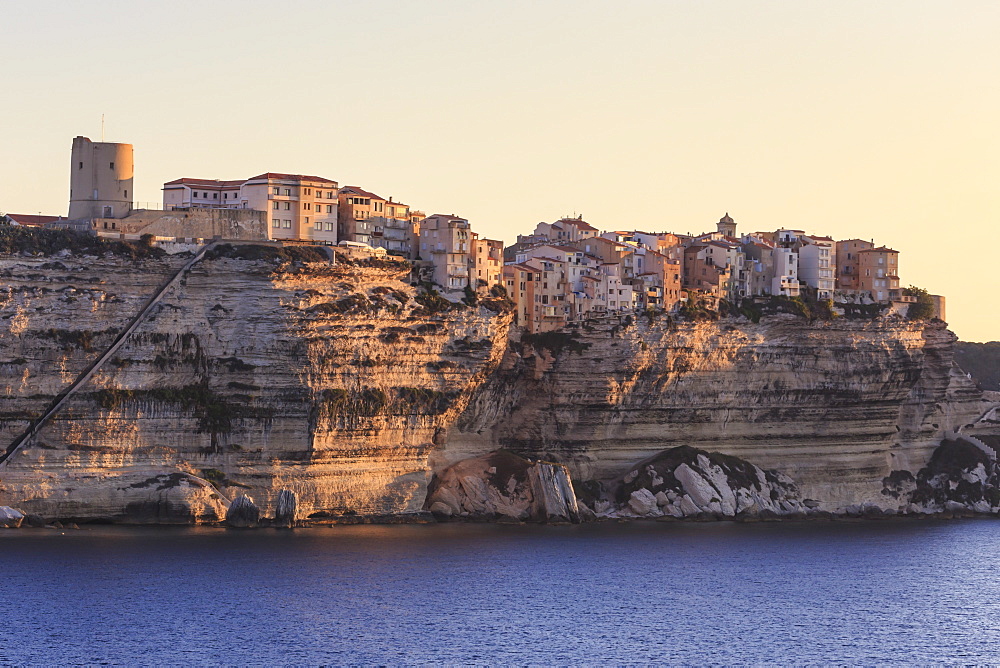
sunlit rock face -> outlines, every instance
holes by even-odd
[[[499,445],[528,456],[566,463],[576,480],[611,480],[644,459],[671,447],[688,446],[738,457],[760,467],[780,471],[795,481],[803,497],[817,500],[821,509],[833,510],[852,504],[884,502],[881,480],[893,470],[920,470],[945,433],[975,421],[982,410],[981,395],[951,361],[952,334],[941,323],[919,324],[896,319],[813,321],[778,315],[756,324],[745,322],[672,323],[665,318],[624,320],[579,327],[565,336],[510,347],[498,371],[477,393],[434,459],[444,464]]]
[[[15,453],[0,470],[0,495],[26,511],[49,516],[171,522],[221,521],[231,500],[245,492],[270,516],[281,488],[297,493],[299,517],[420,512],[429,478],[428,455],[475,389],[496,366],[506,346],[510,317],[486,309],[417,303],[406,266],[382,261],[351,266],[287,261],[260,247],[212,254],[177,285],[109,363],[41,431],[36,443]],[[9,443],[101,351],[184,259],[166,259],[137,267],[121,261],[63,258],[64,269],[17,258],[0,265],[21,278],[8,291],[0,345],[13,360],[3,366],[4,436]]]
[[[499,305],[469,307],[418,296],[404,265],[387,262],[331,265],[313,252],[247,246],[213,251],[170,290],[125,344],[41,430],[37,439],[0,465],[0,504],[47,517],[143,522],[222,522],[233,499],[251,496],[264,518],[274,518],[279,491],[295,493],[297,519],[416,514],[428,511],[428,483],[454,465],[504,448],[524,457],[565,465],[579,492],[588,481],[614,482],[660,452],[681,446],[732,456],[792,481],[787,501],[814,499],[821,511],[861,504],[901,504],[883,493],[883,480],[897,470],[917,475],[943,438],[974,423],[997,430],[979,393],[951,362],[953,335],[940,324],[916,324],[896,319],[815,321],[776,316],[754,323],[736,321],[675,323],[662,316],[592,322],[564,332],[522,338]],[[5,288],[0,293],[0,433],[10,444],[113,340],[188,257],[81,257],[63,253],[57,257],[0,256]],[[544,490],[565,492],[559,466],[544,470]],[[653,511],[644,493],[630,505],[631,496],[618,505]],[[705,480],[716,474],[691,466]]]

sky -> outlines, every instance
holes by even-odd
[[[704,1],[351,1],[53,1],[0,0],[2,104],[0,108],[0,212],[65,214],[68,207],[69,153],[73,136],[101,137],[101,114],[105,115],[105,139],[135,145],[136,200],[160,203],[162,183],[180,177],[238,179],[269,171],[318,175],[375,192],[427,212],[463,215],[483,235],[511,242],[538,223],[576,214],[601,229],[694,232],[709,231],[726,211],[744,232],[794,228],[839,239],[866,238],[899,250],[901,282],[947,296],[947,321],[962,341],[1000,340],[997,264],[991,250],[1000,239],[1000,2],[970,0]]]

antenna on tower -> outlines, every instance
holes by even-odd
[[[105,140],[105,116],[106,115],[102,114],[101,121],[101,142],[103,143]]]

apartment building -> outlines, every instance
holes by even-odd
[[[546,238],[551,241],[563,243],[571,243],[598,236],[599,230],[581,219],[583,217],[573,218],[566,217],[550,224],[541,222],[535,228],[534,235]]]
[[[881,247],[865,249],[858,252],[859,259],[858,266],[858,290],[869,292],[875,301],[886,301],[899,299],[901,294],[898,271],[898,251],[882,246]]]
[[[835,247],[836,265],[836,290],[855,291],[860,289],[859,277],[860,261],[859,252],[874,248],[874,242],[857,239],[836,241]]]
[[[503,241],[488,239],[479,239],[477,233],[472,232],[472,246],[473,250],[471,274],[472,283],[478,291],[485,291],[497,284],[502,284],[501,272],[503,265]]]
[[[453,215],[435,214],[425,218],[420,224],[419,239],[419,255],[424,259],[433,262],[433,281],[446,291],[454,291],[463,290],[470,285],[469,275],[473,239],[468,220]]]
[[[836,260],[836,245],[833,239],[828,237],[803,235],[800,239],[800,244],[798,249],[799,261],[799,281],[815,289],[818,299],[832,299],[836,286],[835,270],[837,265]]]
[[[307,241],[331,244],[337,242],[338,182],[323,177],[268,172],[242,181],[225,181],[190,178],[177,179],[163,184],[163,207],[165,211],[191,209],[248,209],[266,212],[268,223],[268,235],[270,239]]]
[[[338,232],[342,240],[348,240],[384,248],[390,253],[411,259],[415,257],[413,245],[415,238],[413,224],[422,220],[424,216],[421,212],[412,212],[408,205],[385,198],[357,186],[345,186],[339,189]]]

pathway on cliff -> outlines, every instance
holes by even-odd
[[[107,361],[113,357],[130,336],[147,318],[169,290],[181,280],[217,243],[213,241],[203,247],[153,294],[125,328],[105,351],[80,374],[68,387],[58,394],[43,414],[36,420],[0,454],[0,468],[23,446],[31,441],[52,416],[60,410],[66,402],[98,372]]]

